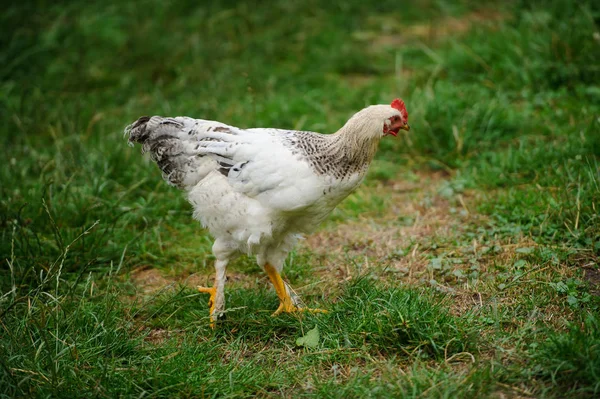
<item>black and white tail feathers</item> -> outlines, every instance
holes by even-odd
[[[129,136],[128,140],[130,144],[137,143],[142,144],[142,153],[149,152],[153,161],[157,163],[163,174],[163,178],[170,184],[182,189],[189,189],[195,185],[217,166],[215,162],[197,151],[198,145],[195,129],[198,123],[195,119],[184,117],[168,118],[157,116],[150,117],[145,116],[140,118],[125,129],[125,134]]]

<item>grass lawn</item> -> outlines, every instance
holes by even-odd
[[[6,4],[0,16],[0,155],[0,397],[214,397],[591,398],[600,396],[600,3],[593,1],[380,1],[371,5],[363,1],[192,2],[188,1],[91,2],[36,0]],[[157,167],[126,144],[122,129],[141,115],[187,115],[245,127],[275,127],[334,132],[356,111],[369,104],[388,103],[398,96],[407,101],[411,133],[384,140],[364,184],[288,257],[284,275],[309,306],[327,308],[330,313],[270,316],[279,303],[264,272],[245,256],[228,265],[227,318],[215,331],[209,329],[207,295],[196,292],[195,285],[212,284],[211,238],[191,216],[191,208],[180,193],[163,182]]]

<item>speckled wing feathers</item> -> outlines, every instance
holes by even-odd
[[[155,117],[142,117],[126,128],[130,143],[142,143],[142,151],[150,153],[151,157],[157,164],[163,173],[163,178],[170,184],[183,189],[190,189],[212,171],[219,169],[219,162],[225,167],[229,167],[230,160],[225,157],[208,157],[200,150],[203,143],[212,142],[218,143],[222,139],[223,131],[227,131],[229,135],[235,134],[236,129],[217,122],[207,121],[184,117],[169,118]]]

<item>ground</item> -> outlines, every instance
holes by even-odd
[[[600,197],[600,10],[595,2],[556,0],[544,2],[379,2],[376,6],[357,1],[255,4],[246,2],[147,2],[59,3],[14,3],[1,14],[0,151],[6,167],[0,169],[0,316],[0,397],[309,397],[534,398],[597,397],[600,392],[600,225],[598,208]],[[332,213],[327,221],[298,245],[286,262],[284,276],[309,306],[329,309],[329,313],[270,316],[279,302],[266,276],[251,258],[241,257],[228,267],[227,315],[214,331],[209,327],[207,297],[194,289],[212,282],[211,238],[191,217],[191,209],[179,191],[162,182],[158,168],[125,143],[123,128],[141,115],[190,115],[246,127],[282,127],[334,133],[354,112],[369,104],[386,103],[398,96],[406,101],[412,130],[407,134],[384,140],[364,184]]]

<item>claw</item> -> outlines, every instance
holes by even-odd
[[[290,298],[288,297],[287,297],[282,300],[280,300],[280,304],[276,311],[272,314],[272,316],[276,316],[283,312],[288,313],[292,313],[297,311],[302,308],[300,308],[293,304]]]

